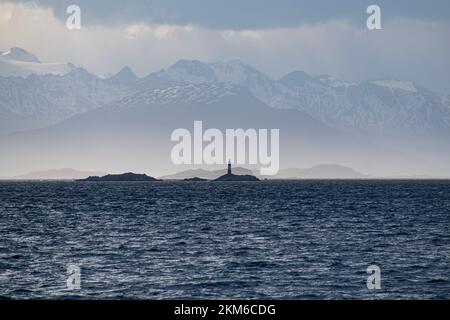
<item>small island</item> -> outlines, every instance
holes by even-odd
[[[183,181],[187,181],[196,182],[208,181],[209,180],[197,177],[192,177],[194,178],[187,178],[183,179]]]
[[[228,169],[227,174],[221,176],[214,180],[212,180],[217,182],[232,181],[249,181],[253,182],[255,181],[259,181],[261,180],[252,175],[238,175],[232,174],[231,166],[231,162],[229,160],[228,165]]]
[[[137,174],[129,172],[130,173],[118,174],[109,174],[105,176],[100,177],[98,176],[91,176],[87,178],[83,179],[78,179],[74,181],[83,182],[122,182],[151,181],[162,181],[150,176],[145,175],[147,174]]]

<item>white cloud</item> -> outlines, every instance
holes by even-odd
[[[126,26],[127,39],[132,40],[137,38],[141,36],[145,36],[147,34],[151,33],[151,28],[144,24],[135,24],[127,27]]]
[[[248,39],[257,41],[258,40],[262,40],[264,35],[264,33],[259,31],[253,30],[247,30],[239,31],[231,30],[227,30],[222,32],[222,34],[223,38],[227,40],[236,39]]]
[[[139,24],[135,24],[128,26],[125,28],[127,35],[127,39],[132,40],[141,38],[148,36],[158,39],[164,39],[174,34],[179,34],[179,33],[195,31],[195,27],[189,26],[161,25],[153,27],[143,23]]]

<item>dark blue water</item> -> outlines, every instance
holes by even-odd
[[[372,299],[395,298],[450,299],[450,181],[321,181],[267,182],[257,183],[163,182],[143,183],[11,182],[0,182],[0,296],[10,298],[137,298],[141,299],[194,298],[227,298],[346,299],[355,298]],[[66,285],[67,264],[77,264],[81,270],[81,290],[69,290]],[[366,284],[367,276],[366,269],[372,263],[381,268],[381,290],[368,290]]]

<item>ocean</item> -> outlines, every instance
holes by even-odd
[[[18,299],[450,299],[450,180],[306,180],[298,181],[225,182],[94,182],[0,182],[0,297]],[[371,264],[380,267],[380,289],[369,290],[367,284],[367,269]],[[69,288],[67,284],[69,264],[79,267],[80,289]]]

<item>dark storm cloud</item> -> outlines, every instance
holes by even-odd
[[[341,1],[333,0],[279,0],[273,1],[259,0],[129,0],[37,0],[23,2],[52,7],[57,18],[64,19],[68,16],[65,11],[69,4],[78,4],[82,9],[84,21],[92,25],[109,25],[138,22],[177,24],[183,25],[188,24],[197,25],[209,28],[228,29],[259,29],[296,26],[306,23],[324,22],[329,20],[344,19],[356,24],[364,24],[366,17],[365,11],[368,5],[377,3],[382,9],[383,19],[387,21],[393,18],[410,18],[428,20],[448,20],[450,16],[450,0],[433,0],[429,1],[419,0],[345,0]]]

